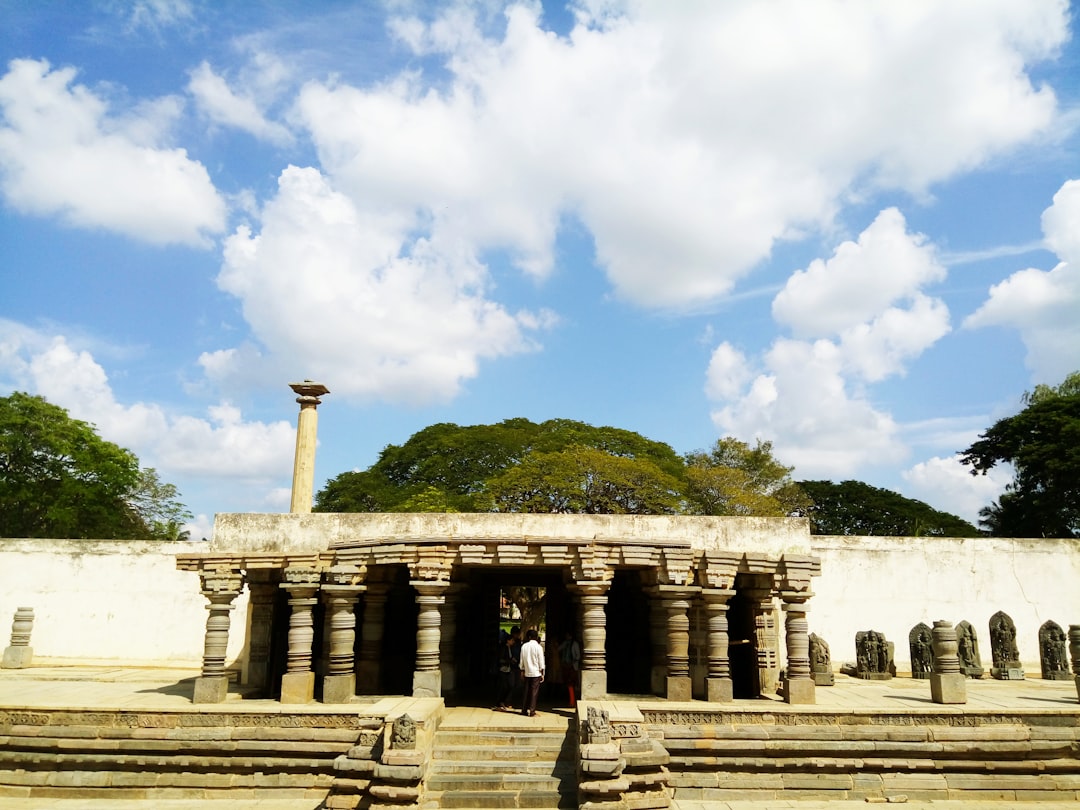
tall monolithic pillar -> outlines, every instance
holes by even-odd
[[[306,380],[301,383],[293,383],[289,385],[298,396],[297,401],[300,406],[297,433],[291,496],[290,512],[304,514],[311,513],[314,485],[314,473],[317,436],[317,407],[320,403],[320,397],[331,392],[321,384]]]

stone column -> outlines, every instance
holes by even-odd
[[[580,595],[582,610],[581,700],[601,699],[607,692],[606,653],[606,619],[605,610],[610,581],[584,581],[577,583],[577,589]]]
[[[250,625],[248,633],[249,646],[247,662],[244,668],[242,680],[245,685],[265,689],[269,686],[270,651],[274,602],[278,589],[275,584],[268,582],[252,582],[248,581]]]
[[[205,634],[203,663],[201,675],[196,678],[192,703],[221,703],[227,698],[228,680],[225,669],[230,623],[230,613],[234,607],[233,603],[243,587],[243,579],[239,571],[232,569],[213,569],[200,572],[203,594],[211,603],[206,607],[209,612]]]
[[[666,651],[667,671],[665,692],[667,699],[678,701],[690,701],[692,697],[692,683],[689,667],[689,623],[688,612],[691,600],[698,589],[660,584],[657,589],[661,598],[666,614]]]
[[[810,662],[808,625],[806,617],[807,609],[806,603],[812,595],[809,591],[782,591],[780,595],[783,602],[782,608],[786,615],[785,619],[787,666],[782,691],[785,702],[791,704],[810,705],[815,703],[815,684],[812,678]]]
[[[312,646],[314,638],[314,628],[313,609],[316,604],[321,579],[318,570],[303,568],[290,568],[285,571],[286,581],[279,586],[289,592],[290,615],[288,637],[287,670],[282,678],[281,693],[281,703],[286,704],[308,703],[314,699],[315,674],[312,668]]]
[[[417,592],[416,600],[419,607],[416,661],[413,684],[413,697],[441,697],[442,692],[440,656],[440,627],[441,621],[440,608],[445,600],[445,592],[449,585],[447,581],[415,580],[410,583]]]
[[[320,403],[320,397],[331,392],[324,386],[306,379],[303,383],[293,383],[289,385],[298,396],[296,401],[300,404],[295,453],[291,496],[290,513],[311,513],[312,505],[317,428],[317,407]]]
[[[357,689],[360,694],[378,694],[381,688],[381,662],[385,614],[385,606],[389,585],[385,583],[369,583],[364,598],[364,609],[361,633],[360,659],[357,665]]]
[[[735,590],[704,588],[701,593],[707,617],[708,653],[706,687],[707,685],[707,701],[712,702],[731,702],[733,698],[733,683],[730,670],[728,620],[727,616],[729,599],[735,595]]]
[[[934,670],[929,677],[933,702],[943,704],[966,704],[966,677],[961,670],[958,654],[958,638],[954,627],[949,621],[940,620],[934,622],[932,633],[932,646],[934,657]]]
[[[328,644],[328,669],[323,681],[322,701],[329,704],[348,703],[356,693],[355,651],[355,618],[354,609],[358,596],[365,591],[365,586],[360,583],[361,571],[355,566],[343,565],[332,567],[326,576],[322,589],[327,605],[326,621]]]
[[[1074,675],[1074,679],[1078,694],[1078,698],[1080,698],[1080,625],[1076,624],[1071,624],[1068,631],[1069,647],[1071,658],[1072,671]]]
[[[18,607],[14,613],[10,641],[10,645],[4,650],[0,668],[13,669],[27,668],[31,665],[33,654],[30,641],[34,617],[33,607]]]
[[[779,670],[778,651],[775,645],[777,632],[775,622],[771,587],[759,586],[742,589],[742,593],[750,600],[754,621],[754,645],[756,669],[756,685],[758,695],[766,696],[776,691]]]

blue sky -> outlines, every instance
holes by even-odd
[[[316,482],[372,464],[381,448],[435,422],[488,423],[514,417],[569,418],[632,429],[686,453],[723,436],[768,440],[797,478],[860,479],[972,519],[1008,482],[1007,470],[973,479],[954,457],[996,419],[1016,411],[1024,391],[1080,368],[1080,64],[1069,5],[1051,0],[852,4],[838,1],[497,3],[203,3],[192,0],[107,0],[77,4],[0,0],[0,391],[29,390],[65,407],[178,485],[203,537],[216,511],[286,511],[297,409],[286,383],[310,377],[332,389],[321,408]]]

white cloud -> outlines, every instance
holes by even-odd
[[[921,500],[940,510],[954,514],[978,526],[979,510],[998,498],[1012,478],[1012,471],[1007,467],[995,467],[985,475],[971,475],[971,467],[959,464],[959,455],[946,458],[933,457],[917,464],[901,473],[909,488],[908,496]]]
[[[1015,273],[990,289],[987,301],[963,322],[966,328],[1005,326],[1017,329],[1027,351],[1026,362],[1036,382],[1055,384],[1080,366],[1080,221],[1080,181],[1072,180],[1065,183],[1053,198],[1053,204],[1043,213],[1042,224],[1047,246],[1056,252],[1062,261],[1050,271],[1029,268]]]
[[[864,386],[904,372],[906,365],[949,331],[949,314],[945,304],[922,293],[921,286],[942,280],[945,270],[936,262],[934,249],[920,234],[907,234],[903,215],[892,208],[881,213],[854,242],[843,242],[829,260],[816,260],[804,271],[795,272],[773,302],[775,319],[817,340],[776,339],[763,356],[760,370],[726,343],[715,350],[706,375],[706,394],[722,406],[713,412],[713,422],[721,430],[746,440],[752,438],[771,439],[782,461],[794,465],[800,478],[852,476],[857,469],[897,462],[909,453],[900,428],[890,414],[875,408]]]
[[[68,410],[73,417],[96,425],[102,437],[137,453],[143,466],[154,466],[166,481],[174,475],[190,475],[221,479],[236,478],[243,479],[272,480],[290,474],[296,430],[286,421],[269,423],[245,421],[238,409],[225,402],[209,408],[206,417],[171,414],[155,403],[122,404],[116,400],[105,372],[88,351],[73,348],[63,335],[50,335],[10,321],[0,320],[0,384],[9,389],[26,390]]]
[[[194,15],[191,3],[187,0],[134,0],[131,6],[128,26],[133,32],[144,28],[156,32],[163,28],[192,20]]]
[[[441,237],[411,239],[396,216],[359,208],[315,169],[290,167],[280,174],[278,195],[265,206],[257,235],[244,226],[226,240],[224,265],[217,281],[222,289],[242,300],[244,315],[266,355],[251,345],[204,354],[201,361],[207,373],[219,378],[251,373],[300,374],[326,381],[337,394],[415,403],[452,398],[464,380],[477,375],[479,360],[534,349],[527,332],[553,323],[550,312],[511,314],[487,298],[488,273],[464,244],[449,244]]]
[[[219,125],[239,129],[257,138],[281,145],[291,143],[294,138],[286,127],[267,118],[254,95],[246,92],[237,93],[231,88],[224,78],[216,74],[206,61],[190,72],[188,90],[193,95],[200,111],[211,121]]]
[[[10,205],[23,212],[38,215],[58,215],[79,227],[102,228],[155,244],[180,243],[205,246],[208,236],[224,230],[226,207],[201,163],[191,160],[184,149],[168,148],[162,144],[164,132],[179,109],[174,99],[154,101],[121,115],[110,114],[106,102],[83,85],[72,84],[76,72],[70,68],[52,70],[46,61],[14,60],[0,82],[0,188]]]
[[[407,225],[428,230],[435,245],[465,245],[475,254],[492,247],[507,248],[526,271],[540,276],[552,270],[552,244],[560,217],[568,211],[581,218],[594,237],[597,256],[619,294],[647,307],[689,307],[723,295],[780,241],[827,223],[850,195],[876,186],[920,192],[935,183],[1051,131],[1056,122],[1056,99],[1047,87],[1033,87],[1025,70],[1053,53],[1067,36],[1067,6],[1062,0],[884,4],[784,1],[767,5],[745,2],[604,5],[577,5],[578,26],[564,39],[541,29],[536,6],[512,5],[502,39],[489,38],[457,5],[427,25],[409,17],[392,26],[404,42],[423,55],[444,55],[451,77],[435,85],[416,72],[365,90],[335,83],[311,83],[301,93],[297,109],[335,186],[364,210],[387,210]]]

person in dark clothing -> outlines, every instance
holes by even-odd
[[[504,640],[499,649],[497,678],[498,692],[496,706],[498,710],[508,710],[514,705],[514,694],[518,687],[521,679],[520,664],[521,635],[520,627],[514,626]]]

